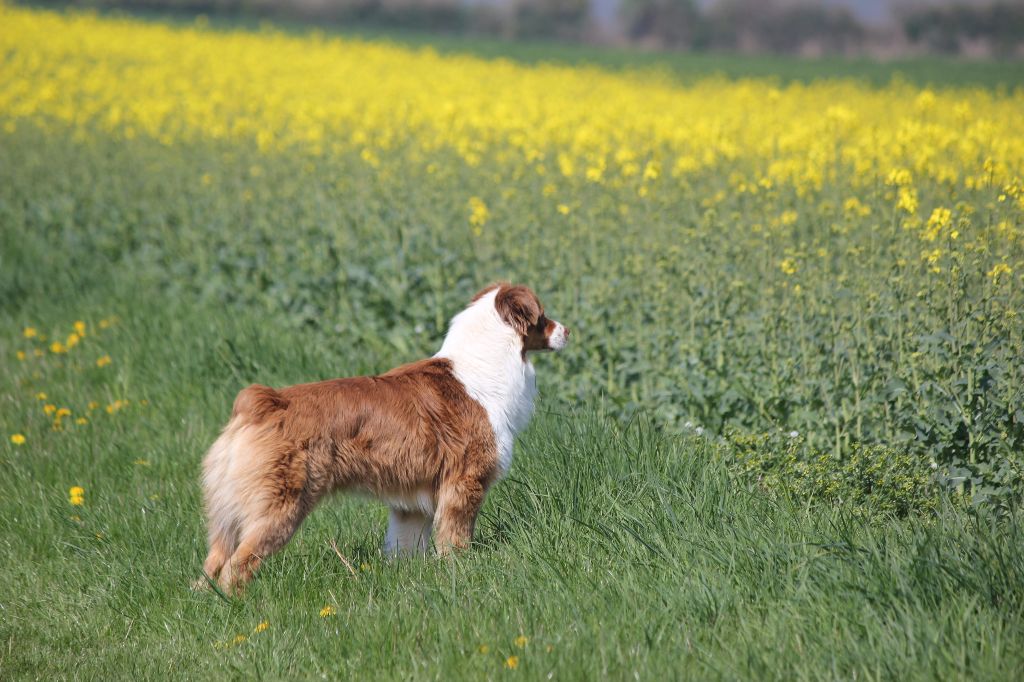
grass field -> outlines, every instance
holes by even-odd
[[[1024,94],[1015,66],[916,62],[904,81],[877,65],[773,62],[771,74],[752,61],[567,53],[487,44],[433,50],[292,31],[237,31],[0,7],[0,482],[0,679],[218,678],[1013,679],[1024,666],[1024,534],[1018,509],[1024,478]],[[275,385],[377,371],[437,351],[447,321],[479,287],[498,278],[528,282],[574,336],[564,353],[538,358],[539,414],[519,443],[512,474],[488,496],[473,549],[454,558],[384,562],[379,553],[387,514],[370,501],[338,497],[317,509],[284,551],[267,562],[243,599],[189,592],[204,554],[198,467],[240,388],[253,381]]]

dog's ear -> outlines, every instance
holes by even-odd
[[[525,336],[529,327],[535,325],[544,312],[535,294],[527,287],[521,286],[502,286],[495,299],[495,306],[501,318],[521,335]]]

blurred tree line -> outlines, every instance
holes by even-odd
[[[493,35],[513,39],[545,39],[597,43],[630,44],[662,49],[817,55],[824,54],[871,54],[882,56],[919,52],[1007,58],[1024,57],[1024,3],[1020,0],[995,0],[989,4],[952,1],[945,5],[915,4],[916,0],[896,0],[892,20],[882,25],[865,25],[846,7],[807,0],[715,0],[699,3],[694,0],[70,0],[76,6],[163,10],[319,20],[382,28],[414,29],[468,35]]]

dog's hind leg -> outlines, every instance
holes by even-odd
[[[221,570],[219,583],[224,590],[229,593],[238,593],[251,578],[265,558],[282,548],[290,539],[308,512],[308,508],[296,497],[258,514],[251,515],[252,522],[241,529],[239,544]]]

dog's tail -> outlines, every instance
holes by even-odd
[[[250,490],[247,479],[258,466],[260,455],[256,450],[253,436],[270,417],[288,407],[288,400],[273,388],[260,385],[252,385],[240,391],[234,403],[231,419],[204,457],[202,478],[205,510],[207,519],[209,552],[203,566],[204,573],[214,581],[229,562],[239,543],[245,520],[245,499]]]

